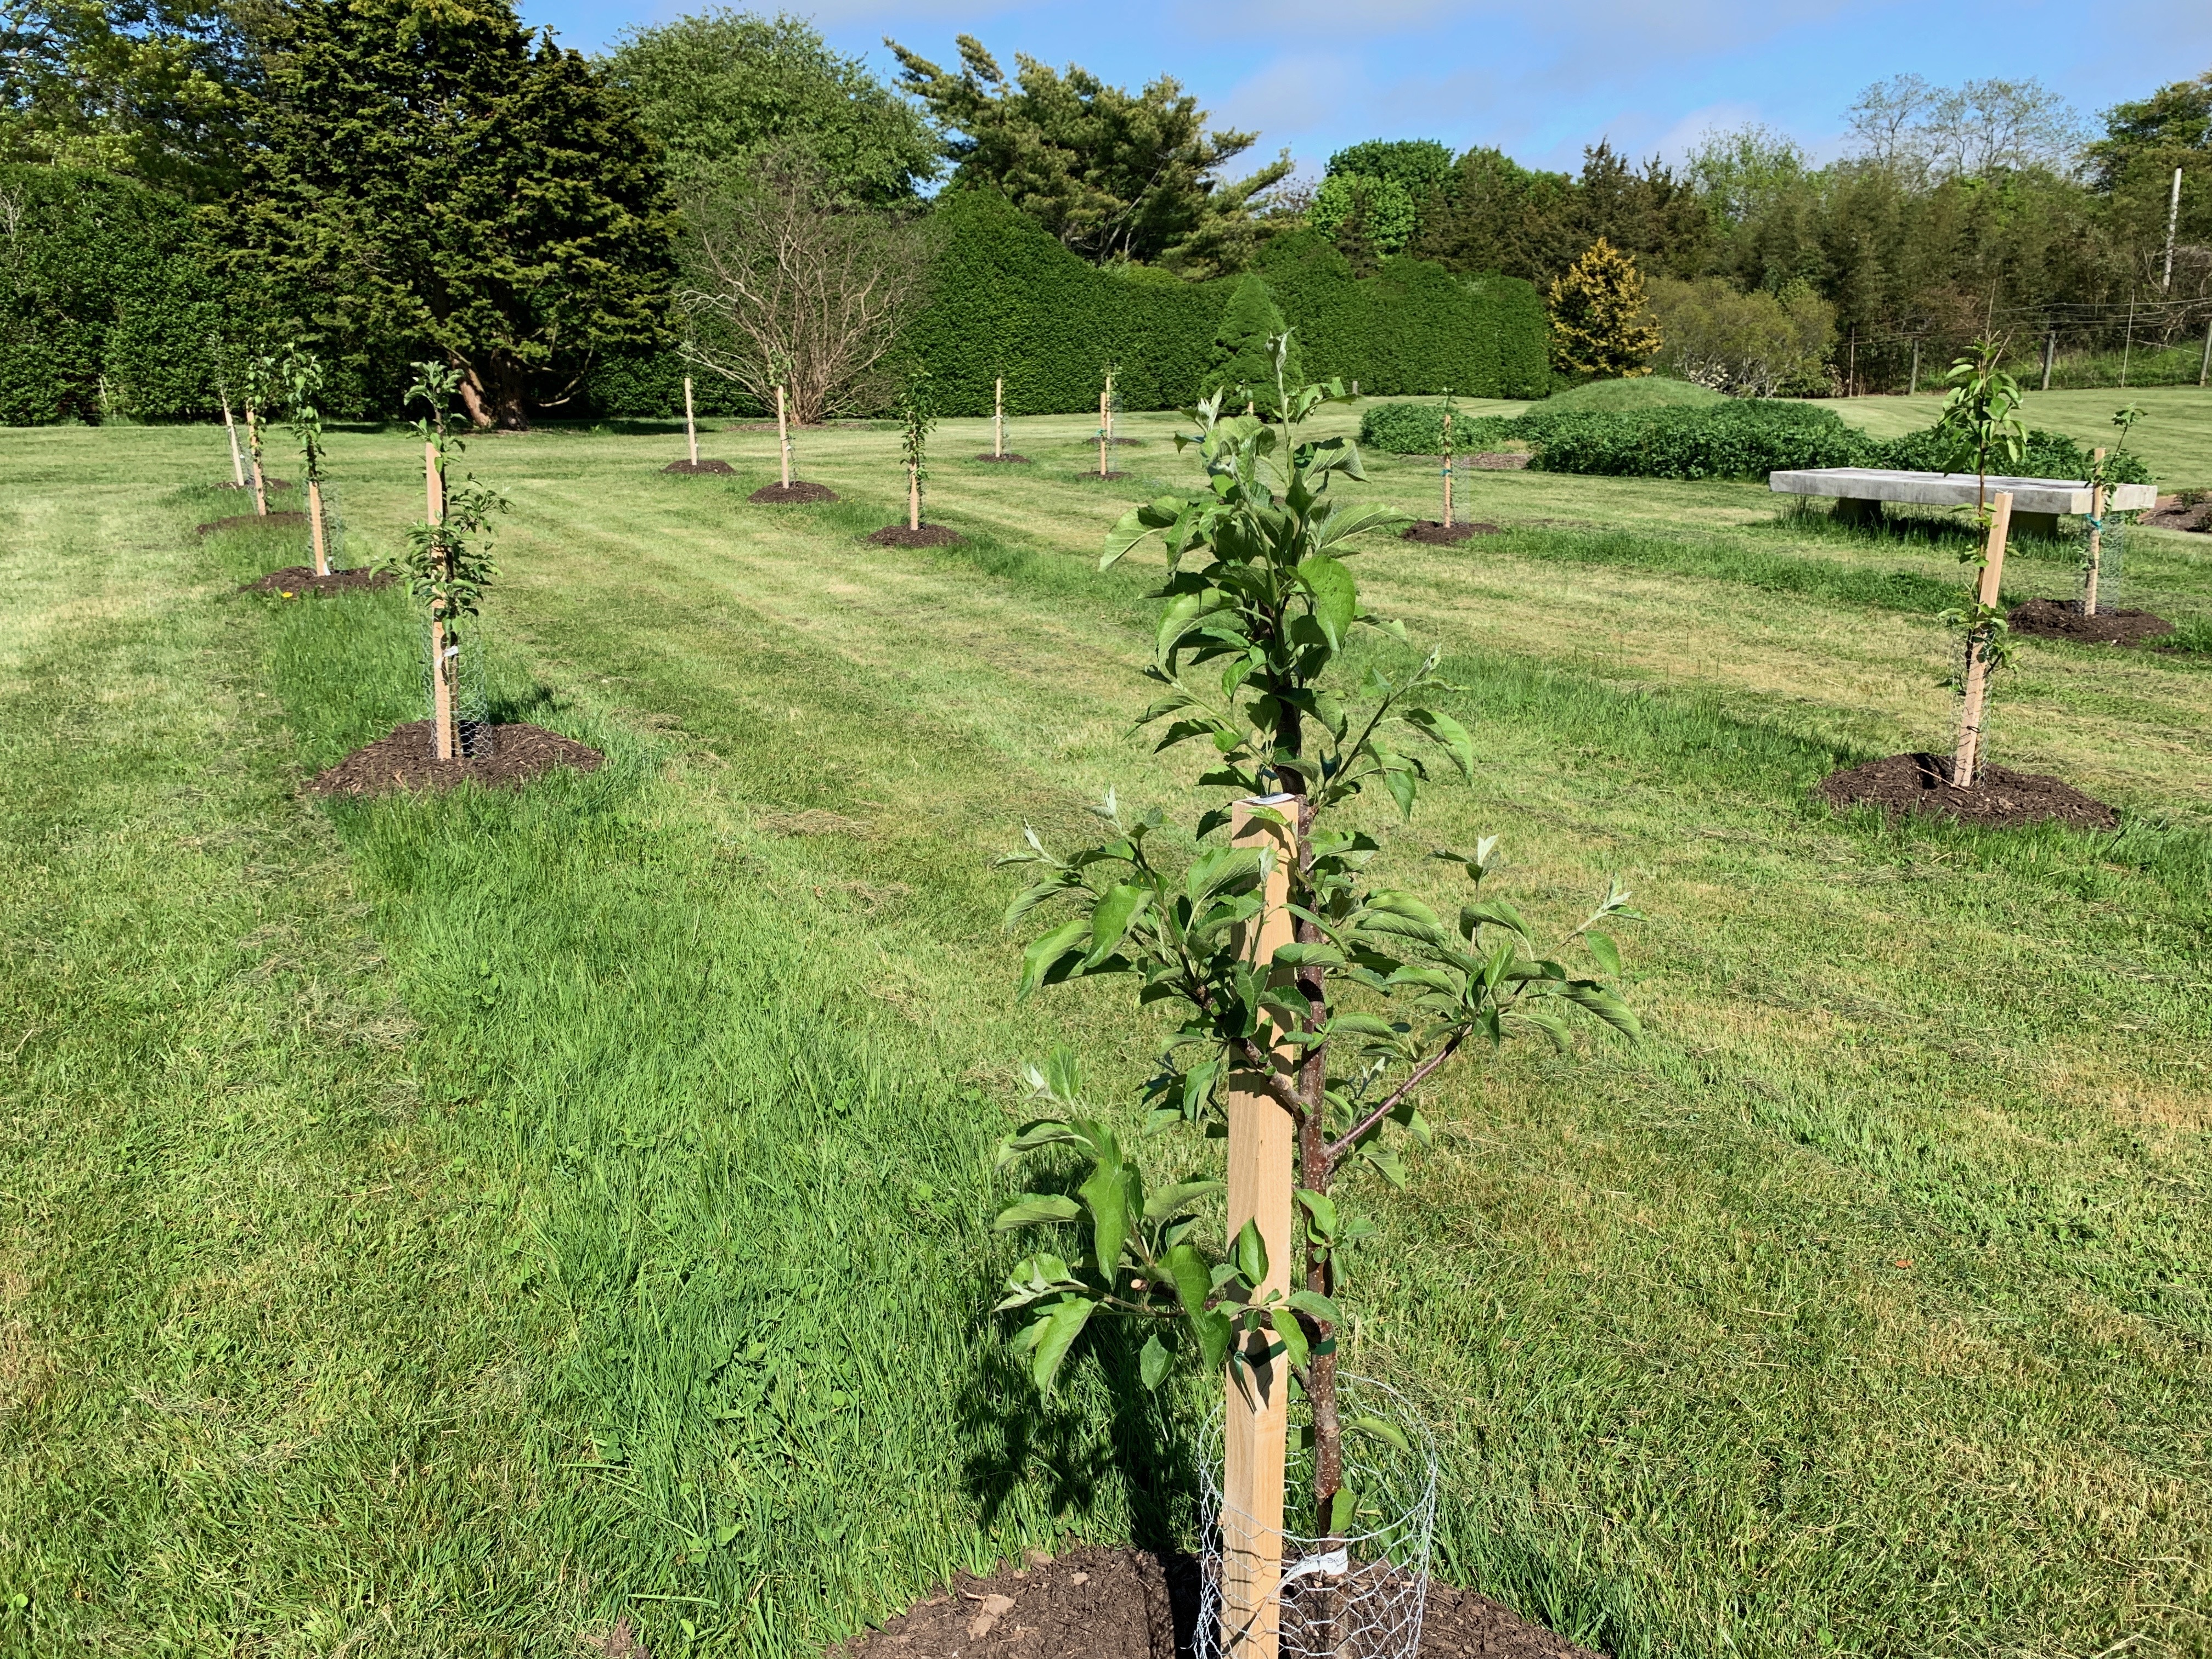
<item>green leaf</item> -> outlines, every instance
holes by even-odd
[[[1296,1316],[1286,1308],[1276,1308],[1268,1314],[1268,1322],[1283,1346],[1286,1356],[1291,1364],[1303,1370],[1309,1363],[1309,1347],[1304,1333]]]
[[[1017,994],[1018,1001],[1026,1000],[1063,959],[1072,956],[1076,947],[1091,932],[1091,924],[1088,918],[1077,917],[1064,923],[1030,945],[1024,952],[1022,973]]]
[[[1192,1323],[1200,1345],[1205,1367],[1209,1372],[1218,1374],[1224,1364],[1235,1340],[1235,1326],[1230,1316],[1218,1310],[1204,1310],[1192,1316]]]
[[[1560,994],[1586,1009],[1605,1023],[1632,1039],[1641,1036],[1640,1021],[1625,1002],[1615,994],[1601,987],[1588,981],[1575,981],[1565,987]]]
[[[1083,1212],[1082,1206],[1066,1197],[1055,1194],[1028,1194],[1000,1213],[993,1224],[994,1231],[1009,1231],[1031,1224],[1065,1222],[1079,1218]]]
[[[1346,1425],[1385,1443],[1401,1452],[1410,1450],[1410,1443],[1404,1432],[1394,1425],[1370,1414],[1360,1414],[1351,1419]]]
[[[1165,1221],[1200,1200],[1226,1190],[1224,1182],[1213,1180],[1203,1180],[1176,1184],[1150,1197],[1144,1206],[1144,1218],[1150,1222]]]
[[[1322,556],[1304,560],[1297,568],[1297,577],[1312,597],[1312,617],[1322,630],[1332,652],[1341,650],[1344,635],[1349,630],[1358,613],[1357,586],[1350,569],[1334,558]]]
[[[1307,1289],[1302,1289],[1291,1293],[1287,1304],[1292,1309],[1331,1325],[1342,1323],[1342,1316],[1332,1300],[1324,1294]]]
[[[1345,961],[1342,953],[1334,947],[1325,944],[1293,942],[1279,947],[1273,955],[1272,964],[1276,968],[1292,969],[1309,966],[1341,966]]]
[[[1248,1285],[1256,1287],[1265,1281],[1269,1269],[1268,1252],[1255,1221],[1248,1218],[1240,1231],[1234,1244],[1233,1259],[1237,1270]]]
[[[1170,1370],[1173,1362],[1172,1352],[1161,1341],[1158,1333],[1149,1334],[1140,1352],[1140,1376],[1146,1391],[1156,1391]]]
[[[1471,781],[1474,767],[1471,738],[1465,727],[1451,717],[1434,710],[1414,709],[1406,712],[1406,720],[1444,747],[1464,779]]]
[[[1328,1531],[1334,1537],[1342,1537],[1352,1525],[1357,1510],[1357,1499],[1352,1488],[1340,1487],[1332,1495]]]
[[[1050,1395],[1066,1355],[1097,1305],[1087,1297],[1071,1295],[1054,1304],[1038,1324],[1042,1327],[1032,1358],[1032,1376],[1041,1393]]]
[[[1294,1193],[1297,1204],[1308,1212],[1310,1230],[1316,1237],[1326,1242],[1334,1238],[1338,1228],[1338,1213],[1334,1200],[1325,1194],[1302,1188]]]
[[[1091,1214],[1095,1256],[1100,1272],[1111,1282],[1115,1274],[1129,1229],[1128,1194],[1122,1165],[1117,1157],[1111,1162],[1102,1162],[1078,1190]]]
[[[1617,976],[1621,973],[1621,962],[1617,944],[1609,934],[1592,929],[1584,935],[1592,957],[1607,975]]]
[[[1131,924],[1152,897],[1150,888],[1123,883],[1109,889],[1093,908],[1091,923],[1091,945],[1082,963],[1085,971],[1097,966],[1116,950]]]
[[[1205,1313],[1212,1289],[1211,1267],[1194,1248],[1186,1243],[1178,1243],[1167,1251],[1162,1261],[1173,1281],[1179,1302],[1187,1316],[1195,1322]]]

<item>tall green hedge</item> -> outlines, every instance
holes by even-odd
[[[150,421],[207,417],[217,408],[211,339],[222,323],[218,284],[204,257],[191,209],[166,195],[103,173],[29,165],[0,166],[0,422],[15,425],[124,416]]]

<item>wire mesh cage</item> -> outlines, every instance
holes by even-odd
[[[1353,1524],[1341,1535],[1323,1539],[1285,1530],[1276,1535],[1282,1570],[1274,1638],[1281,1659],[1418,1659],[1437,1491],[1437,1457],[1428,1429],[1401,1395],[1369,1378],[1339,1377],[1340,1416],[1343,1423],[1343,1481],[1357,1497]],[[1194,1659],[1239,1659],[1255,1645],[1237,1633],[1266,1630],[1267,1608],[1247,1604],[1243,1581],[1225,1571],[1224,1528],[1243,1538],[1267,1538],[1273,1530],[1229,1515],[1221,1490],[1222,1423],[1217,1412],[1201,1438],[1201,1589]],[[1294,1401],[1285,1490],[1291,1501],[1311,1490],[1313,1468],[1310,1405]]]
[[[479,619],[446,642],[450,664],[461,756],[471,759],[487,758],[495,752],[494,726],[489,715],[483,629]],[[425,738],[430,754],[434,757],[437,738],[434,724],[436,702],[434,677],[436,672],[433,631],[426,617],[422,624],[421,696],[433,723]]]
[[[334,573],[351,568],[346,552],[345,523],[338,486],[331,480],[325,479],[319,485],[324,524],[326,556],[330,570]]]
[[[2127,538],[2127,520],[2121,515],[2109,513],[2098,524],[2097,602],[2100,611],[2115,607],[2118,600],[2124,575]],[[2085,550],[2081,574],[2085,599],[2090,568]]]

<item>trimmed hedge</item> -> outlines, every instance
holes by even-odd
[[[20,425],[121,416],[148,421],[207,418],[218,410],[211,341],[222,326],[221,289],[202,251],[191,211],[180,202],[148,188],[97,172],[26,165],[0,166],[0,198],[4,198],[4,282],[0,282],[0,423]]]
[[[1854,466],[1932,471],[1946,471],[1946,445],[1932,427],[1890,441],[1876,440],[1844,422],[1833,411],[1802,403],[1769,400],[1733,400],[1711,408],[1656,408],[1633,413],[1532,410],[1518,416],[1486,416],[1455,423],[1455,448],[1474,449],[1504,440],[1521,440],[1533,447],[1532,470],[1564,473],[1687,479],[1761,477],[1772,471]],[[1389,404],[1367,410],[1359,432],[1362,445],[1389,453],[1434,455],[1441,449],[1441,413],[1436,404]],[[2087,449],[2061,434],[2031,429],[2018,476],[2072,479],[2086,477],[2091,463]],[[2141,456],[2124,453],[2113,459],[2109,474],[2116,482],[2152,483]]]

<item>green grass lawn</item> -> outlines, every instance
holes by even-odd
[[[2191,386],[2028,392],[2021,415],[2029,426],[2058,431],[2092,448],[2117,441],[2110,419],[2115,411],[2132,402],[2145,411],[2128,438],[2130,447],[2143,455],[2162,490],[2212,487],[2212,390]],[[1941,395],[1926,391],[1917,397],[1890,396],[1823,400],[1820,406],[1832,408],[1841,417],[1880,438],[1892,438],[1930,424],[1940,412]]]
[[[1117,1411],[1091,1357],[1051,1405],[1030,1395],[988,1310],[1009,1260],[991,1149],[1019,1112],[1018,1066],[1063,1036],[1115,1098],[1131,1097],[1155,1039],[1111,984],[1015,1003],[1000,853],[1029,825],[1071,839],[1104,791],[1194,817],[1189,768],[1133,738],[1158,560],[1097,571],[1101,535],[1129,500],[1190,477],[1167,416],[1133,416],[1122,483],[1085,483],[1082,417],[1013,422],[1029,469],[975,465],[988,422],[950,422],[938,437],[928,514],[969,539],[926,552],[866,544],[903,510],[891,432],[803,434],[798,469],[845,495],[833,507],[757,508],[774,434],[708,432],[737,480],[664,477],[681,436],[556,430],[472,442],[467,463],[511,492],[488,650],[494,706],[599,745],[609,764],[514,793],[330,806],[301,793],[313,772],[422,709],[420,634],[396,594],[284,602],[234,590],[299,551],[283,531],[196,538],[193,525],[238,509],[219,430],[57,428],[0,433],[0,1653],[565,1654],[626,1614],[660,1655],[807,1654],[906,1603],[949,1571],[1078,1539],[1187,1540],[1200,1389]],[[1996,693],[1994,757],[2065,777],[2123,807],[2117,835],[1884,825],[1808,799],[1834,765],[1951,741],[1954,538],[1859,533],[1783,513],[1762,486],[1484,473],[1460,480],[1462,509],[1505,531],[1454,550],[1378,543],[1364,557],[1364,598],[1443,649],[1480,764],[1392,835],[1389,879],[1433,885],[1429,848],[1503,837],[1506,896],[1559,920],[1620,872],[1650,919],[1627,940],[1629,990],[1650,1036],[1471,1066],[1431,1102],[1440,1133],[1352,1275],[1351,1363],[1415,1399],[1444,1454],[1438,1571],[1620,1655],[2212,1653],[2212,1016],[2211,654],[2128,655],[2028,641]],[[337,433],[331,455],[356,556],[392,549],[420,500],[419,446],[400,431]],[[2137,532],[2123,592],[2212,644],[2212,565],[2196,537]],[[1432,514],[1434,465],[1376,457],[1370,493]],[[2008,567],[2017,595],[2072,591],[2057,548]],[[2212,453],[2202,403],[2166,416],[2177,453]],[[1207,1147],[1167,1136],[1153,1161],[1196,1168]]]

